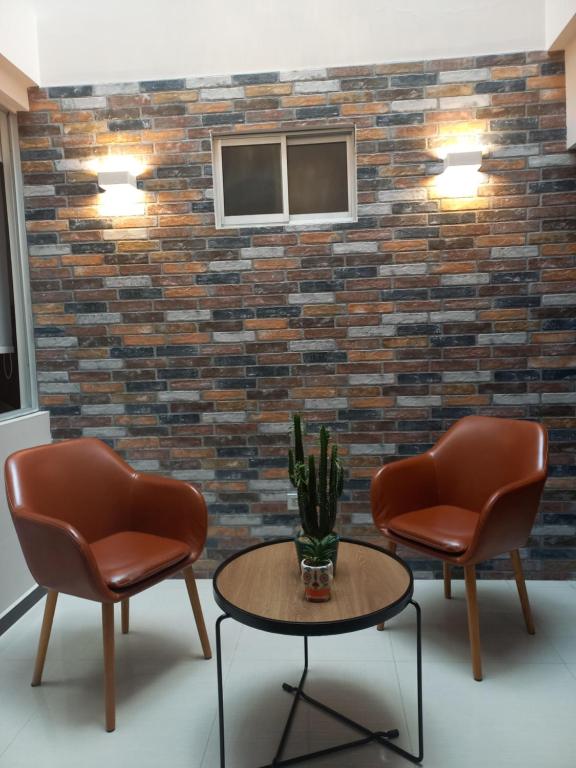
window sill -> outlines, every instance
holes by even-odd
[[[329,227],[335,224],[349,223],[348,224],[357,223],[358,218],[351,216],[344,216],[335,218],[294,218],[291,220],[283,222],[260,222],[225,224],[216,224],[215,228],[219,231],[260,228],[274,228],[283,227],[287,229]]]
[[[0,423],[6,422],[20,418],[26,417],[43,412],[40,408],[28,407],[4,412],[0,414]]]

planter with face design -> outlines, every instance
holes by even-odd
[[[330,560],[319,563],[303,559],[301,565],[302,580],[304,585],[305,598],[310,601],[317,602],[324,602],[330,600],[331,596],[331,587],[333,579],[333,564]]]

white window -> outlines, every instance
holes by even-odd
[[[352,131],[318,131],[302,133],[255,134],[248,136],[220,136],[213,139],[214,159],[216,224],[219,228],[230,227],[295,223],[349,222],[356,220],[356,175],[354,151],[354,136]]]
[[[21,415],[38,407],[37,399],[32,322],[27,264],[26,241],[18,147],[18,129],[15,115],[8,115],[0,109],[0,421]]]

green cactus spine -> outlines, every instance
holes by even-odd
[[[323,539],[333,531],[336,519],[338,500],[343,491],[343,469],[339,460],[337,447],[334,443],[329,451],[330,433],[323,425],[320,430],[319,446],[318,472],[316,472],[316,461],[312,454],[306,460],[304,451],[302,422],[299,415],[294,415],[293,420],[294,447],[289,449],[289,479],[297,491],[302,530],[308,538]]]

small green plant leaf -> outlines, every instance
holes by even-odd
[[[306,537],[303,541],[303,546],[302,550],[304,555],[304,559],[310,564],[316,566],[324,564],[328,561],[334,561],[338,541],[337,536],[332,533],[322,538]]]

